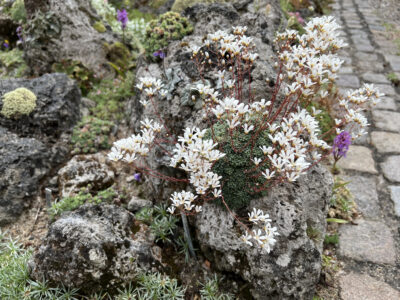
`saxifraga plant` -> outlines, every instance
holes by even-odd
[[[224,186],[228,181],[237,179],[224,170],[218,173],[218,169],[231,168],[234,161],[223,162],[231,155],[248,159],[250,164],[239,166],[248,177],[249,190],[254,194],[266,192],[273,186],[287,182],[294,182],[325,157],[332,153],[332,149],[323,138],[332,132],[351,135],[352,140],[364,134],[367,120],[361,112],[366,108],[379,102],[382,95],[373,85],[366,84],[361,88],[338,97],[340,116],[336,119],[333,127],[322,135],[316,117],[320,113],[314,109],[310,113],[299,104],[325,98],[328,94],[324,86],[334,82],[342,62],[335,53],[346,44],[338,38],[336,31],[339,27],[332,16],[311,19],[304,27],[305,33],[301,37],[297,31],[291,30],[278,34],[275,41],[278,49],[278,57],[276,62],[277,76],[273,93],[268,99],[257,100],[251,90],[251,82],[247,82],[258,55],[254,50],[252,38],[245,35],[246,27],[234,27],[232,33],[220,31],[211,34],[199,45],[190,45],[191,57],[202,79],[205,70],[215,75],[218,82],[217,87],[212,87],[205,81],[197,85],[198,97],[203,104],[204,129],[187,127],[181,136],[176,138],[165,124],[158,110],[156,99],[163,100],[168,95],[161,80],[151,77],[140,78],[137,87],[144,95],[139,102],[158,117],[158,121],[143,119],[141,132],[128,138],[117,141],[108,156],[113,161],[123,160],[144,174],[166,180],[187,184],[187,189],[171,194],[171,205],[167,210],[172,214],[181,214],[186,240],[192,249],[186,216],[201,212],[204,204],[210,201],[221,201],[243,230],[242,240],[246,245],[259,247],[268,254],[276,242],[277,228],[273,227],[269,215],[256,208],[249,214],[249,223],[245,224],[229,204],[231,200],[225,195]],[[170,166],[182,169],[188,173],[188,179],[174,178],[151,169],[147,163],[147,156],[155,148],[170,157]],[[284,99],[277,100],[280,90]]]

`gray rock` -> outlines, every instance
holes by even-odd
[[[397,110],[397,106],[395,100],[392,98],[387,97],[383,97],[379,103],[375,106],[375,109],[382,110]]]
[[[381,216],[377,191],[376,177],[354,176],[350,177],[345,177],[344,180],[350,182],[347,186],[353,195],[358,209],[365,217],[374,218],[380,218]]]
[[[353,75],[341,74],[336,82],[340,87],[344,87],[356,89],[360,87],[360,82],[357,76]]]
[[[113,171],[105,162],[104,156],[100,154],[96,154],[94,155],[82,155],[74,156],[63,168],[58,171],[58,180],[60,195],[61,198],[73,196],[79,193],[82,188],[86,187],[90,184],[89,192],[101,191],[111,186],[114,182],[114,178],[115,176]]]
[[[396,300],[400,298],[400,292],[396,290],[386,283],[382,281],[379,281],[365,274],[353,273],[346,274],[339,277],[340,293],[341,299],[346,300],[350,300],[369,299],[371,300],[375,299]]]
[[[375,128],[376,127],[380,129],[389,131],[400,132],[400,113],[396,112],[381,110],[373,110],[372,113],[373,120],[375,124]]]
[[[389,186],[389,187],[391,194],[391,198],[394,204],[394,206],[395,214],[400,217],[400,186]]]
[[[273,84],[267,85],[264,79],[269,78],[273,80],[277,75],[271,64],[270,56],[275,54],[272,46],[275,33],[281,23],[281,12],[277,3],[273,2],[269,16],[262,12],[256,13],[244,9],[239,12],[231,4],[223,3],[217,3],[209,5],[200,4],[187,8],[183,13],[194,25],[194,31],[192,35],[184,37],[182,41],[173,42],[168,46],[167,55],[162,65],[158,64],[149,64],[144,61],[138,63],[136,77],[151,76],[165,80],[166,86],[169,94],[166,100],[157,102],[159,114],[171,132],[177,136],[181,134],[183,129],[187,127],[198,126],[204,128],[208,121],[203,119],[202,102],[193,102],[191,96],[197,83],[201,83],[199,75],[192,60],[190,50],[181,46],[181,43],[198,44],[205,35],[221,30],[231,30],[232,26],[240,25],[248,27],[247,35],[251,36],[256,46],[256,52],[262,54],[255,64],[255,68],[252,72],[252,94],[256,100],[269,97],[274,89]],[[140,121],[146,118],[160,120],[151,104],[144,107],[139,102],[141,96],[138,92],[138,96],[130,101],[129,106],[130,126],[138,131],[140,127]],[[161,180],[153,177],[147,179],[149,195],[156,198],[168,198],[173,190]],[[183,176],[175,170],[168,167],[169,158],[162,152],[151,154],[148,160],[151,168],[161,170],[179,176]],[[214,70],[204,72],[203,76],[214,88],[216,80]],[[165,68],[166,80],[165,78],[163,68]],[[247,88],[244,92],[246,98]],[[248,86],[245,81],[244,86]]]
[[[270,254],[262,254],[257,248],[244,245],[239,238],[237,228],[234,224],[234,219],[223,207],[208,203],[203,208],[203,212],[197,216],[196,221],[198,243],[205,256],[217,270],[228,272],[233,272],[251,285],[251,295],[256,299],[310,299],[314,294],[315,285],[318,281],[321,268],[322,243],[325,231],[327,209],[331,195],[332,177],[326,170],[319,166],[313,168],[296,183],[279,186],[271,189],[267,197],[252,201],[249,210],[253,207],[261,209],[269,214],[280,234],[277,239],[277,243]],[[307,229],[311,229],[319,234],[313,242],[307,235]]]
[[[21,87],[31,90],[37,96],[36,106],[35,110],[28,116],[24,116],[17,120],[8,119],[0,114],[0,126],[6,127],[13,132],[24,135],[46,136],[58,138],[62,134],[70,130],[80,118],[80,113],[79,109],[81,101],[81,93],[75,82],[69,78],[66,74],[55,74],[47,74],[41,77],[32,79],[10,79],[0,80],[0,110],[2,106],[1,97],[6,93]]]
[[[396,156],[389,156],[384,162],[380,164],[384,175],[389,181],[396,182],[400,182],[400,167],[399,169],[400,163],[400,156],[398,155]]]
[[[31,275],[34,279],[41,280],[45,279],[51,284],[58,285],[62,284],[67,287],[81,288],[84,292],[88,294],[107,289],[133,280],[138,268],[147,269],[154,264],[151,249],[154,238],[147,229],[142,229],[133,235],[134,215],[119,207],[111,205],[84,205],[76,211],[64,214],[50,226],[49,230],[40,248],[34,255],[29,264],[31,269]]]
[[[400,134],[391,133],[387,132],[381,132],[375,131],[371,133],[371,140],[373,145],[377,148],[378,152],[383,153],[388,153],[393,152],[400,153]]]
[[[385,263],[394,265],[396,261],[396,253],[393,238],[389,228],[383,222],[375,221],[359,220],[357,225],[345,224],[347,225],[340,226],[339,231],[340,236],[339,241],[339,255],[361,261],[368,261],[376,263]]]
[[[111,71],[107,63],[107,50],[104,46],[104,43],[112,44],[116,40],[110,31],[102,33],[97,32],[92,25],[100,18],[91,7],[88,1],[80,0],[71,0],[67,1],[59,0],[47,0],[48,5],[41,7],[41,12],[48,17],[53,16],[50,20],[51,24],[45,32],[34,30],[29,30],[26,35],[24,45],[24,57],[34,74],[40,75],[50,71],[53,63],[68,59],[81,62],[85,66],[99,74],[104,74]],[[35,14],[28,16],[28,22],[27,29]],[[43,23],[41,28],[46,27]]]
[[[48,149],[46,145],[40,141],[32,138],[21,138],[1,127],[0,128],[0,225],[2,225],[13,222],[22,212],[25,207],[29,206],[30,200],[38,191],[38,185],[50,169],[54,159],[60,159],[58,155],[62,156],[61,152],[53,153],[52,148]]]
[[[141,199],[135,196],[133,196],[129,202],[128,205],[128,210],[132,212],[136,212],[145,207],[152,207],[153,205],[152,201]]]
[[[367,72],[362,75],[362,79],[366,82],[377,83],[389,84],[390,83],[386,77],[386,76],[382,74],[376,73]]]
[[[396,96],[397,94],[394,88],[390,84],[382,84],[378,83],[374,85],[378,88],[380,92],[385,94],[387,96]]]
[[[376,174],[378,173],[375,167],[374,160],[372,156],[372,151],[366,147],[361,146],[352,145],[349,149],[346,156],[339,161],[337,165],[343,169],[347,169]]]
[[[392,70],[396,72],[400,72],[400,57],[396,55],[390,55],[387,54],[383,56],[385,56],[385,60],[389,63]]]
[[[19,87],[25,87],[33,91],[37,97],[37,107],[30,115],[16,120],[6,118],[0,115],[0,223],[5,224],[15,221],[22,212],[23,208],[29,206],[39,191],[39,185],[55,166],[65,161],[69,151],[67,143],[68,139],[67,133],[77,121],[79,116],[80,93],[78,87],[64,74],[50,74],[31,80],[25,79],[18,79],[0,80],[0,96]],[[0,109],[3,104],[0,99]]]

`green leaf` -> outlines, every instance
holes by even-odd
[[[345,224],[349,223],[349,221],[341,219],[333,218],[328,218],[327,221],[328,222],[336,223]]]

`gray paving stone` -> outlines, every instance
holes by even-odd
[[[396,132],[400,132],[400,113],[396,112],[389,111],[383,110],[373,110],[372,112],[372,116],[374,123],[375,127],[384,130]]]
[[[360,82],[357,76],[353,75],[343,74],[341,74],[337,80],[336,82],[339,86],[343,87],[352,88],[356,89],[360,87]]]
[[[389,300],[396,300],[400,299],[400,292],[396,290],[386,283],[375,279],[366,274],[362,274],[351,272],[351,273],[344,275],[339,276],[340,295],[342,300],[378,300],[382,299]]]
[[[386,97],[382,97],[381,101],[374,107],[375,109],[388,110],[397,110],[397,106],[395,100],[392,98]]]
[[[389,186],[390,192],[391,194],[391,198],[394,203],[394,206],[395,214],[400,217],[400,186]]]
[[[400,56],[392,55],[385,54],[384,56],[386,61],[390,64],[390,67],[394,70],[392,71],[399,72],[400,70]]]
[[[388,96],[393,96],[397,95],[397,94],[394,88],[389,84],[375,84],[375,85],[379,90],[381,92]]]
[[[340,168],[354,170],[362,172],[365,172],[373,174],[377,174],[378,173],[375,167],[374,161],[372,155],[372,151],[368,148],[363,146],[351,145],[346,157],[341,159],[337,164]]]
[[[361,261],[369,261],[375,263],[390,264],[394,265],[396,262],[396,255],[393,237],[388,226],[386,226],[383,222],[360,219],[357,225],[346,224],[339,227],[339,253],[341,256],[350,258]]]
[[[369,52],[374,52],[375,48],[376,47],[374,47],[369,43],[355,43],[355,47],[358,51]]]
[[[357,175],[355,176],[345,176],[343,179],[348,182],[347,186],[353,195],[359,211],[366,217],[373,218],[377,218],[381,217],[378,199],[376,184],[376,177],[369,177]]]
[[[339,70],[339,74],[353,74],[354,72],[353,67],[349,66],[345,66],[347,67],[341,67]]]
[[[400,134],[398,134],[387,132],[383,132],[375,131],[371,133],[371,140],[372,144],[376,147],[378,152],[381,153],[392,153],[390,152],[400,153]]]
[[[378,60],[378,56],[374,53],[359,52],[357,53],[356,54],[357,59],[367,61],[376,61]]]
[[[400,155],[395,155],[397,156],[389,156],[384,162],[380,164],[382,171],[384,175],[389,181],[394,182],[400,182]]]
[[[379,62],[360,61],[358,61],[357,64],[361,71],[379,72],[383,72],[384,70],[384,68],[383,63]]]
[[[387,79],[385,75],[377,73],[367,72],[362,75],[362,79],[366,82],[375,83],[390,84],[389,80]]]

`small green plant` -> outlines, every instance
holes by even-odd
[[[320,130],[321,130],[321,135],[324,135],[324,140],[330,143],[334,140],[336,134],[335,132],[331,130],[335,125],[334,119],[331,115],[327,107],[320,103],[316,102],[311,102],[306,108],[311,114],[313,109],[320,111],[315,117],[315,118],[318,122]]]
[[[137,298],[134,299],[141,299],[178,300],[184,299],[185,293],[185,288],[179,286],[177,280],[161,274],[159,273],[149,273],[141,272],[137,277],[137,283],[138,285],[135,290]],[[128,298],[121,298],[124,299],[130,299]]]
[[[128,70],[132,69],[135,65],[133,61],[133,57],[129,50],[122,42],[116,42],[110,45],[106,43],[104,45],[107,51],[107,59],[109,60],[109,64],[115,69],[118,75],[125,76],[125,74]]]
[[[64,60],[58,63],[53,64],[52,68],[54,72],[65,73],[72,79],[76,80],[80,88],[83,95],[86,96],[90,91],[95,83],[99,81],[94,75],[93,71],[84,66],[81,62],[67,59],[69,60]]]
[[[18,49],[19,48],[14,48],[14,49],[7,51],[0,51],[0,69],[4,69],[2,71],[4,76],[18,78],[24,76],[28,68],[27,64],[26,63],[23,58],[23,51]]]
[[[114,124],[109,121],[105,121],[94,117],[89,116],[82,119],[75,127],[71,139],[71,143],[73,147],[72,154],[87,153],[95,153],[101,150],[110,148],[109,135],[112,128]]]
[[[159,50],[161,50],[168,46],[169,43],[174,40],[179,40],[193,31],[193,27],[190,23],[186,18],[182,17],[177,13],[172,12],[168,12],[155,19],[150,21],[146,29],[146,33],[145,38],[144,47],[149,58],[154,58],[153,53]]]
[[[3,99],[3,106],[1,112],[2,115],[7,118],[18,118],[24,115],[29,115],[36,107],[36,99],[37,99],[35,94],[29,90],[25,88],[18,88],[15,90],[4,94]]]
[[[349,182],[346,182],[341,179],[337,177],[335,180],[333,188],[333,193],[330,205],[331,207],[329,211],[329,216],[332,218],[347,220],[352,220],[353,216],[355,213],[355,205],[353,197],[350,191],[346,186]]]
[[[219,284],[219,280],[216,274],[215,274],[213,278],[208,279],[208,281],[204,284],[202,284],[202,287],[200,291],[201,299],[206,300],[229,300],[234,298],[231,294],[221,293],[220,291]]]
[[[387,79],[393,83],[391,84],[395,84],[393,85],[398,86],[400,82],[400,80],[397,75],[396,73],[392,72],[388,74],[387,75]]]
[[[124,77],[119,77],[115,79],[104,79],[95,86],[87,96],[91,100],[95,101],[97,105],[91,109],[91,113],[97,118],[102,120],[113,121],[122,119],[123,115],[123,100],[124,100],[134,95],[134,80],[135,78],[133,72],[127,72]]]
[[[24,0],[16,0],[13,4],[10,10],[10,14],[12,19],[16,22],[26,22],[26,12],[24,2]]]
[[[153,208],[149,208],[147,207],[140,210],[136,215],[136,219],[145,223],[149,225],[152,232],[156,237],[156,242],[160,241],[164,242],[168,241],[169,242],[171,241],[169,236],[173,234],[177,226],[178,218],[173,215],[169,214],[166,209],[166,205],[160,205]]]
[[[83,189],[80,191],[78,195],[61,199],[60,201],[53,203],[49,211],[51,217],[54,218],[58,216],[62,213],[66,211],[70,211],[74,210],[78,208],[86,203],[98,204],[103,203],[110,203],[118,196],[115,190],[111,187],[107,189],[99,192],[94,196],[90,194],[87,190]]]
[[[315,242],[318,242],[321,238],[321,232],[317,229],[312,226],[307,226],[306,233],[309,238]]]
[[[205,4],[220,2],[218,3],[231,2],[231,0],[176,0],[173,5],[171,9],[172,11],[181,13],[183,10],[198,3],[207,3]]]
[[[325,235],[324,242],[324,244],[329,245],[337,245],[339,242],[339,238],[338,234],[333,234],[331,235]]]

